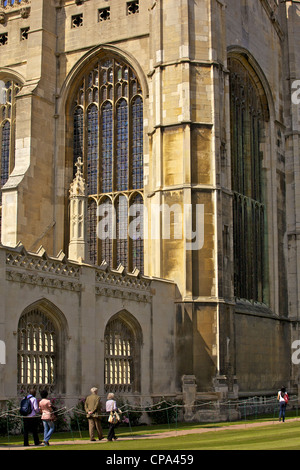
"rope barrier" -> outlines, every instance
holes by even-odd
[[[130,420],[129,413],[148,413],[166,412],[167,416],[167,421],[169,429],[171,429],[170,424],[169,410],[175,408],[175,416],[176,430],[177,432],[178,416],[178,410],[182,408],[186,410],[190,408],[194,410],[201,407],[214,405],[218,404],[218,408],[229,406],[229,421],[231,421],[231,413],[232,407],[237,410],[244,409],[244,419],[246,419],[247,413],[247,406],[251,408],[251,407],[255,406],[255,415],[257,418],[258,406],[262,408],[273,406],[274,410],[273,415],[273,420],[274,422],[276,409],[278,413],[278,406],[277,397],[272,397],[268,399],[261,400],[261,397],[254,397],[247,400],[229,400],[226,402],[216,402],[212,401],[208,402],[189,404],[169,403],[166,399],[143,408],[142,406],[137,405],[126,404],[119,407],[121,414],[127,414],[127,420],[133,440],[135,438],[133,434]],[[82,434],[78,417],[81,415],[86,417],[86,412],[75,406],[68,408],[64,406],[55,411],[55,416],[72,415],[76,419],[78,430],[81,440],[82,438]],[[24,419],[29,418],[29,417],[19,415],[19,407],[7,411],[0,414],[0,418],[6,417],[6,424],[8,439],[10,443],[9,418],[20,419],[22,420],[22,430],[24,425]],[[71,418],[66,423],[70,431],[73,441],[74,439],[71,423]],[[298,398],[290,398],[289,403],[298,402]],[[108,417],[109,413],[107,412],[104,414],[100,413],[100,417]],[[40,413],[35,416],[41,418]],[[296,407],[298,417],[298,406]],[[254,413],[249,412],[248,416]]]
[[[218,406],[223,407],[228,406],[231,410],[232,405],[236,408],[241,408],[247,406],[253,406],[253,405],[262,407],[274,404],[274,405],[278,405],[277,398],[272,398],[268,403],[266,399],[264,402],[258,402],[243,400],[245,401],[238,401],[234,400],[225,402],[219,402],[209,401],[211,402],[188,404],[170,403],[166,400],[145,407],[141,407],[138,405],[125,405],[118,407],[123,413],[133,413],[137,412],[154,413],[167,411],[175,407],[177,415],[178,408],[185,408],[183,409],[191,408],[195,409],[201,407],[214,405],[218,404]],[[56,416],[61,416],[65,414],[68,414],[75,410],[77,414],[86,415],[86,412],[79,409],[75,406],[68,409],[66,406],[54,411]],[[19,415],[19,407],[0,413],[0,418],[11,416],[16,418],[25,419],[29,417]],[[288,403],[298,402],[298,398],[291,398]],[[108,417],[108,411],[104,414],[100,414],[100,417]],[[166,406],[159,408],[159,405],[167,404],[169,406]],[[41,416],[39,413],[35,416]]]
[[[124,408],[124,413],[133,412],[144,412],[149,413],[154,412],[165,411],[174,408],[196,408],[204,406],[211,406],[212,404],[216,404],[217,402],[212,401],[199,404],[193,403],[195,404],[169,404],[166,400],[143,408],[137,405],[130,405],[128,408],[126,404],[118,408],[122,410]],[[222,407],[235,405],[235,407],[239,407],[242,405],[247,405],[266,406],[269,404],[265,402],[263,403],[256,402],[242,401],[231,401],[218,403]],[[60,415],[68,413],[74,410],[78,413],[86,415],[86,413],[76,408],[76,405],[68,410],[65,406],[55,411],[55,415]],[[15,417],[24,418],[26,419],[28,417],[15,414],[13,412],[19,412],[19,407],[0,414],[0,418],[10,415]],[[155,408],[159,405],[161,405],[165,403],[169,405],[162,408]],[[270,400],[270,404],[276,404],[276,399],[272,399],[274,400]],[[290,399],[289,403],[298,401],[298,399]],[[104,414],[100,416],[107,416],[107,414]],[[67,410],[63,412],[62,410]]]

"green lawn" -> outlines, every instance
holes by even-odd
[[[181,424],[177,426],[177,430],[191,428],[206,428],[211,429],[209,432],[169,438],[145,439],[142,435],[170,430],[169,426],[151,427],[144,428],[138,427],[131,430],[127,428],[121,428],[117,430],[117,436],[130,438],[128,440],[112,442],[105,442],[90,444],[55,445],[55,441],[78,439],[79,437],[78,433],[68,434],[54,434],[50,446],[46,448],[42,447],[38,450],[112,450],[116,451],[129,450],[171,450],[179,451],[188,450],[300,450],[300,421],[288,423],[288,419],[285,423],[273,424],[265,426],[251,428],[243,427],[242,429],[216,430],[217,427],[238,424],[236,423],[227,423],[204,425],[193,425]],[[0,445],[10,445],[23,444],[19,436],[8,440],[3,437],[0,441]],[[81,433],[81,437],[85,440],[89,438],[86,433]],[[257,420],[257,422],[262,422],[262,420]],[[171,429],[176,429],[173,425]]]

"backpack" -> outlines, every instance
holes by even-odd
[[[23,416],[27,416],[31,413],[32,409],[30,397],[24,397],[21,402],[20,407],[20,414]]]

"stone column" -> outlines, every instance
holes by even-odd
[[[195,402],[196,398],[197,385],[196,381],[196,377],[193,375],[184,375],[182,378],[182,389],[183,393],[184,411],[184,420],[187,421],[192,421],[194,416],[193,410],[193,406]]]
[[[69,195],[70,201],[70,231],[69,254],[69,259],[76,261],[87,261],[88,254],[87,245],[87,226],[86,222],[87,214],[87,188],[84,178],[83,180],[82,167],[83,165],[80,156],[76,164],[77,172],[73,181],[70,187]]]

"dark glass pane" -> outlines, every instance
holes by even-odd
[[[11,122],[7,121],[6,122],[2,128],[2,132],[1,153],[1,189],[7,181],[9,176],[9,164],[10,142],[10,123]],[[2,196],[0,192],[0,204],[2,199]]]
[[[247,299],[253,301],[263,302],[264,258],[264,225],[265,211],[262,199],[262,168],[260,147],[261,139],[262,112],[260,100],[255,83],[250,74],[238,60],[230,59],[229,63],[230,69],[230,91],[232,174],[232,188],[234,192],[233,207],[233,229],[234,238],[233,242],[234,256],[234,287],[236,297]]]
[[[132,108],[132,185],[133,189],[139,189],[143,188],[143,104],[142,99],[139,97],[134,100]]]
[[[113,144],[113,122],[112,103],[106,103],[103,108],[102,115],[102,193],[112,192],[112,184]]]
[[[88,186],[88,194],[99,197],[107,193],[129,191],[143,188],[143,101],[141,97],[141,87],[135,74],[125,63],[111,58],[104,58],[94,65],[86,74],[77,91],[77,105],[81,103],[74,112],[74,165],[79,156],[83,156],[85,178]],[[98,260],[105,259],[110,264],[118,262],[128,267],[128,258],[130,253],[130,264],[134,263],[141,271],[143,267],[142,244],[141,238],[134,239],[134,246],[127,244],[127,226],[128,203],[126,198],[124,203],[119,199],[116,207],[117,219],[116,241],[112,243],[112,238],[100,238],[98,247],[101,251],[98,255]],[[93,241],[95,227],[89,228]],[[125,230],[126,236],[119,236]],[[128,100],[133,99],[129,108]]]
[[[113,239],[112,228],[112,202],[108,199],[101,203],[101,213],[100,211],[102,217],[100,226],[101,228],[101,261],[105,260],[110,267],[112,267],[112,243]]]
[[[143,198],[139,193],[134,199],[133,204],[135,209],[131,213],[134,217],[134,222],[133,229],[131,234],[132,252],[132,266],[133,270],[136,266],[143,274],[144,270],[144,262],[143,227]]]
[[[117,254],[116,258],[117,260],[117,268],[121,263],[126,269],[128,264],[128,243],[127,239],[128,233],[128,205],[127,200],[125,196],[119,196],[116,206],[116,216],[117,234],[116,232],[117,240]]]
[[[82,108],[79,107],[75,109],[74,114],[74,128],[73,151],[73,177],[75,177],[76,169],[75,165],[79,157],[83,158],[83,112]]]
[[[97,219],[97,205],[95,201],[94,200],[90,200],[88,206],[87,222],[88,230],[87,236],[88,238],[88,251],[90,262],[93,264],[97,264],[97,237],[96,233]]]
[[[117,107],[117,190],[120,191],[128,189],[128,108],[126,100],[121,100]]]
[[[98,164],[98,109],[96,105],[92,105],[88,108],[87,119],[88,134],[87,139],[87,176],[88,194],[97,194],[97,178],[98,174],[97,170]]]

